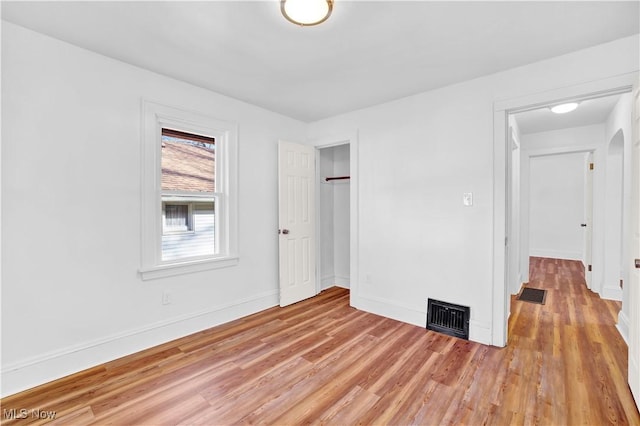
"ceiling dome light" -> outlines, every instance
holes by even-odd
[[[286,19],[295,24],[301,26],[310,26],[317,25],[327,20],[331,14],[333,6],[333,0],[281,0],[281,12]]]
[[[568,103],[557,105],[556,105],[550,108],[552,112],[556,113],[557,114],[562,114],[570,112],[574,110],[578,107],[578,103],[574,102],[570,102],[572,103]]]

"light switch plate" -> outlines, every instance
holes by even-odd
[[[473,204],[473,195],[470,191],[469,193],[464,193],[463,196],[463,204],[466,206],[472,206]]]

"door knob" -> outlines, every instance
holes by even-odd
[[[635,259],[635,268],[640,269],[640,259]]]
[[[286,234],[285,235],[289,234],[290,231],[287,229],[283,229],[282,232],[282,234]]]
[[[584,227],[588,226],[587,225],[586,223],[583,223],[579,226]]]

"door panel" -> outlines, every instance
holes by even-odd
[[[630,316],[628,366],[629,375],[628,379],[629,385],[638,406],[640,402],[640,269],[635,266],[636,259],[640,259],[640,91],[637,84],[633,92],[632,141],[632,178],[631,211],[632,237],[629,264],[630,271],[629,296]]]
[[[295,143],[279,141],[279,224],[280,306],[285,306],[316,295],[315,267],[315,148]]]

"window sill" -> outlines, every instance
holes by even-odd
[[[139,271],[141,279],[145,281],[150,280],[198,272],[229,267],[237,265],[239,261],[238,257],[223,257],[225,258],[209,259],[205,259],[168,264],[159,265],[154,267],[142,268]]]

